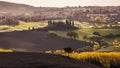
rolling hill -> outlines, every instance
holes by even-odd
[[[28,5],[23,4],[19,4],[8,2],[0,1],[0,15],[12,15],[10,14],[15,15],[20,15],[26,13],[32,13],[36,10],[39,10],[37,9],[39,8]],[[3,6],[4,6],[4,7],[3,8]]]
[[[54,38],[47,38],[48,32],[46,31],[37,31],[33,30],[35,31],[20,31],[8,32],[0,33],[0,39],[1,37],[0,42],[0,48],[2,48],[11,49],[17,51],[15,50],[20,51],[29,51],[36,52],[40,51],[51,50],[53,51],[57,49],[62,49],[66,47],[70,47],[74,49],[72,50],[76,50],[78,48],[86,46],[92,46],[92,44],[84,42],[79,40],[75,40],[71,39],[58,36]]]
[[[62,9],[59,9],[59,8],[53,8],[53,7],[35,7],[30,5],[26,5],[26,4],[18,4],[19,3],[5,2],[5,1],[0,1],[0,16],[6,16],[7,15],[11,16],[12,14],[13,16],[22,15],[26,13],[34,14],[35,12],[39,13],[39,12],[48,12],[49,11],[51,14],[53,11],[57,11],[58,10],[58,11]],[[3,6],[4,6],[4,7]],[[59,9],[59,10],[58,9]]]
[[[72,59],[71,58],[58,55],[47,54],[39,53],[31,53],[17,52],[19,53],[15,52],[13,53],[0,53],[0,62],[1,60],[0,64],[0,68],[101,68],[101,67],[85,62],[80,61]]]

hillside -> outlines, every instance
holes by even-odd
[[[48,12],[52,11],[50,12],[56,11],[56,9],[59,11],[58,9],[60,8],[46,7],[35,7],[30,5],[22,4],[14,3],[10,2],[0,1],[0,16],[4,16],[8,15],[11,16],[12,15],[16,16],[17,15],[21,15],[27,13],[34,14],[32,13],[38,12],[36,13],[43,12],[47,12],[50,11]],[[4,6],[4,7],[3,8],[3,6]]]
[[[6,14],[10,15],[8,14],[12,15],[10,14],[15,15],[19,15],[25,13],[31,13],[35,11],[36,9],[36,8],[28,5],[20,4],[12,3],[8,2],[0,1],[0,15],[6,15]],[[3,6],[4,6],[4,7],[3,8]]]
[[[68,58],[69,57],[65,57],[58,55],[47,54],[37,53],[19,53],[15,52],[17,53],[0,53],[1,56],[0,57],[1,62],[0,63],[0,68],[102,68],[97,66],[96,66],[89,63],[87,63],[80,61]]]
[[[84,35],[91,36],[89,35],[93,35],[93,32],[99,32],[102,36],[107,35],[112,33],[113,35],[120,34],[120,29],[115,28],[111,28],[99,29],[94,29],[90,28],[92,29],[83,29],[73,30],[78,33],[79,37],[79,40],[83,40]],[[58,34],[58,35],[63,37],[67,37],[66,34],[66,33],[70,31],[50,31],[50,32]],[[104,38],[105,41],[109,43],[110,43],[116,39],[120,40],[120,38],[118,37],[114,38]]]
[[[109,47],[99,49],[99,50],[96,51],[100,52],[120,52],[120,46],[109,46]]]
[[[70,38],[58,37],[60,36],[53,38],[49,38],[47,37],[48,33],[47,31],[16,31],[12,32],[8,32],[0,33],[0,39],[1,37],[0,42],[0,48],[4,48],[9,49],[20,51],[36,51],[34,52],[38,51],[51,50],[62,49],[66,47],[71,47],[75,50],[78,48],[85,46],[92,46],[92,44],[77,40],[69,39]]]

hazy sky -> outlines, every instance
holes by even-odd
[[[31,5],[36,6],[40,7],[38,6],[49,7],[59,7],[72,6],[79,6],[77,5],[86,6],[90,5],[93,6],[120,6],[120,0],[0,0],[1,1],[6,1],[18,3],[28,4]]]

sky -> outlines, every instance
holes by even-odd
[[[80,6],[78,5],[83,6],[120,6],[120,0],[0,0],[1,1],[6,1],[10,2],[17,3],[25,4],[34,6],[38,7],[42,6],[40,7],[59,7],[72,6]]]

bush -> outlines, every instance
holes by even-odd
[[[65,34],[73,39],[75,39],[79,37],[77,33],[75,32],[67,32],[69,33]]]
[[[64,54],[66,52],[63,50],[58,50],[54,51],[54,54]]]
[[[116,34],[115,37],[120,37],[120,34]]]
[[[100,36],[102,35],[98,32],[93,32],[94,35]]]
[[[106,38],[113,38],[114,36],[111,32],[110,34],[103,36]]]
[[[120,41],[118,40],[114,40],[112,43],[113,46],[120,46]]]
[[[7,49],[1,49],[0,47],[0,52],[13,52],[13,50]]]
[[[83,52],[88,52],[93,51],[92,48],[93,47],[88,46],[84,46],[86,47],[78,48],[77,51],[78,53]]]
[[[67,53],[72,53],[73,51],[71,47],[66,47],[68,48],[64,48],[64,51]]]
[[[47,38],[53,39],[57,37],[58,37],[58,35],[54,33],[48,33],[47,36]]]
[[[47,53],[52,54],[52,51],[51,50],[48,50],[44,52]]]
[[[8,18],[10,19],[7,19],[1,22],[1,25],[7,25],[14,26],[19,25],[19,21],[13,18]]]

